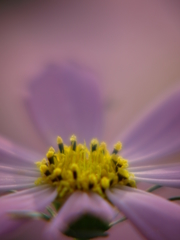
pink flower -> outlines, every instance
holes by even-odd
[[[26,100],[27,108],[33,119],[38,131],[42,133],[42,140],[51,146],[59,135],[66,141],[73,133],[78,137],[79,143],[85,140],[88,144],[93,137],[101,140],[102,126],[102,104],[95,75],[86,69],[71,64],[58,67],[52,66],[47,69],[42,76],[36,79],[29,85]],[[61,239],[66,236],[61,234],[66,230],[71,222],[77,219],[84,214],[90,214],[110,223],[116,215],[117,211],[115,207],[120,211],[125,214],[128,218],[147,239],[179,239],[180,233],[180,206],[154,194],[126,186],[114,185],[103,190],[104,194],[112,204],[93,191],[74,191],[65,202],[56,215],[50,222],[45,225],[42,238],[55,239]],[[134,174],[133,178],[138,182],[142,181],[168,187],[176,188],[180,188],[180,163],[175,161],[180,149],[180,89],[177,88],[159,102],[156,106],[151,109],[130,128],[126,131],[118,136],[123,144],[122,156],[129,160],[129,165],[128,171]],[[24,216],[32,213],[32,211],[42,212],[53,202],[57,195],[57,187],[48,184],[48,183],[38,186],[35,183],[40,174],[34,163],[40,160],[44,157],[23,149],[2,137],[0,139],[0,152],[1,156],[0,171],[1,175],[0,190],[1,195],[0,200],[0,234],[1,236],[27,223],[29,219],[20,218],[20,213]],[[18,192],[8,194],[11,190],[18,190]],[[167,157],[172,163],[166,163]],[[11,218],[13,213],[16,218]],[[35,218],[34,214],[31,218]]]

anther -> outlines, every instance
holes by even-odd
[[[56,168],[53,172],[54,179],[62,180],[62,175],[61,177],[62,170],[60,168]]]
[[[121,142],[117,142],[114,146],[114,150],[113,150],[112,154],[116,154],[120,151],[122,147],[122,143]]]
[[[136,187],[136,184],[134,180],[132,179],[128,179],[128,183],[127,181],[126,186],[132,187]]]
[[[93,174],[92,173],[89,177],[89,189],[92,189],[97,183],[97,179],[95,175]]]
[[[111,187],[114,181],[112,178],[110,181],[110,185]]]
[[[73,178],[76,179],[77,179],[78,175],[78,165],[77,164],[73,164],[72,163],[71,168],[73,174]]]
[[[48,151],[48,153],[46,155],[47,159],[48,159],[50,164],[54,164],[54,160],[53,155],[54,157],[54,152],[52,151]]]
[[[45,173],[46,176],[49,176],[51,174],[49,170],[48,169]]]
[[[41,163],[46,165],[47,167],[49,164],[46,158],[43,158],[43,159]]]
[[[92,152],[97,150],[98,142],[98,140],[97,139],[93,139],[91,142],[91,150]]]
[[[117,162],[116,164],[115,171],[118,172],[118,169],[122,167],[122,164],[121,164]]]
[[[77,179],[77,172],[75,171],[73,171],[73,175],[74,179]]]
[[[120,169],[119,167],[118,171],[118,175],[117,173],[118,177],[118,181],[122,181],[122,180],[130,178],[129,177],[129,172],[125,169]]]
[[[107,143],[103,142],[100,144],[100,149],[103,154],[105,154],[106,148],[106,144]]]
[[[118,177],[118,181],[121,181],[125,179],[122,175],[118,173],[117,175]]]
[[[103,192],[105,192],[106,189],[109,188],[110,184],[110,182],[108,178],[104,177],[101,179],[101,187]]]
[[[114,164],[116,166],[118,158],[119,157],[115,154],[112,154],[111,159],[111,160]]]
[[[52,147],[51,148],[50,146],[49,151],[51,151],[55,153],[55,149]]]
[[[62,138],[58,136],[57,138],[57,142],[60,153],[64,153],[64,146]]]
[[[48,168],[45,164],[42,164],[40,168],[40,171],[46,175],[47,176],[49,176],[51,174]]]
[[[70,139],[71,145],[73,151],[76,151],[77,139],[75,135],[72,135]]]
[[[112,186],[117,175],[115,174],[117,173],[111,173],[108,175],[109,181],[109,185]]]

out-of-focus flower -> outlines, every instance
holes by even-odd
[[[41,218],[50,222],[48,226],[44,231],[47,238],[62,238],[62,232],[69,234],[69,228],[85,215],[85,220],[92,218],[107,230],[111,225],[118,210],[123,212],[147,239],[179,239],[180,231],[179,225],[180,221],[180,207],[176,204],[150,193],[136,189],[136,182],[142,181],[159,185],[180,188],[180,164],[175,161],[175,155],[180,152],[180,90],[176,89],[148,112],[119,138],[123,142],[122,157],[117,154],[121,149],[120,141],[115,145],[110,155],[104,142],[99,143],[97,139],[101,140],[102,122],[102,105],[98,86],[94,75],[86,69],[71,64],[58,67],[52,66],[41,76],[30,83],[27,93],[26,104],[37,128],[43,136],[42,141],[46,141],[50,147],[47,153],[47,158],[27,151],[1,137],[0,144],[1,163],[0,168],[1,175],[0,190],[2,194],[0,201],[0,232],[1,236],[34,218]],[[79,228],[75,234],[71,232],[71,236],[83,238],[90,238],[102,235],[104,231],[98,229],[87,229],[83,233]],[[69,148],[61,139],[65,140],[73,134],[82,142],[86,140],[84,144],[77,145],[76,137],[72,135]],[[58,151],[51,147],[58,134],[63,138],[58,137]],[[54,212],[52,208],[47,208],[50,214],[40,213],[53,203],[57,212]],[[169,165],[164,162],[167,157],[172,161]],[[90,150],[85,145],[91,141]],[[37,163],[38,169],[34,164]]]

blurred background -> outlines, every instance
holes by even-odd
[[[104,114],[104,140],[110,142],[144,110],[161,95],[180,82],[180,2],[176,0],[168,0],[150,1],[138,0],[134,1],[130,0],[123,1],[119,0],[99,0],[85,1],[81,0],[39,1],[18,1],[0,0],[0,7],[0,120],[0,134],[35,150],[42,149],[41,139],[33,125],[22,101],[21,90],[30,79],[40,74],[49,63],[61,64],[65,60],[72,60],[85,65],[97,72],[102,91]],[[131,239],[133,233],[133,239],[139,239],[139,235],[134,230],[125,233],[126,225],[122,231],[124,239]]]

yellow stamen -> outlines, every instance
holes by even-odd
[[[46,155],[47,159],[48,159],[50,164],[54,164],[54,160],[53,155],[54,157],[54,152],[50,150],[49,150]]]
[[[58,136],[57,138],[57,142],[60,152],[60,153],[64,153],[64,146],[62,138]]]
[[[71,144],[73,152],[74,151],[76,151],[76,136],[74,135],[72,135],[70,139]]]
[[[96,178],[95,174],[90,174],[89,177],[89,189],[92,189],[97,183],[97,176]]]
[[[49,150],[50,151],[54,153],[55,151],[56,150],[52,147],[50,147]]]
[[[59,135],[57,138],[57,144],[59,144],[63,143],[63,141],[61,137]]]
[[[51,174],[47,166],[48,165],[42,164],[40,167],[40,172],[47,176],[49,176]]]
[[[93,139],[91,142],[91,150],[92,152],[96,151],[99,143],[97,139]]]
[[[57,143],[59,148],[59,152],[55,152],[54,148],[50,147],[50,148],[46,155],[47,159],[43,158],[41,162],[37,162],[36,164],[39,169],[41,173],[41,178],[36,180],[35,184],[41,184],[46,183],[57,187],[58,195],[59,198],[62,198],[71,193],[77,190],[86,191],[92,191],[97,193],[103,197],[105,197],[105,190],[114,186],[118,184],[132,187],[136,187],[136,184],[133,178],[133,174],[129,173],[127,169],[128,165],[128,161],[122,157],[118,156],[118,152],[122,149],[122,145],[119,141],[116,145],[115,143],[114,149],[111,155],[107,149],[106,145],[107,144],[103,142],[99,143],[97,139],[92,139],[90,146],[90,150],[87,148],[86,143],[82,144],[77,144],[77,140],[75,135],[72,135],[70,139],[71,144],[68,146],[64,145],[63,141],[61,137],[57,137]]]

